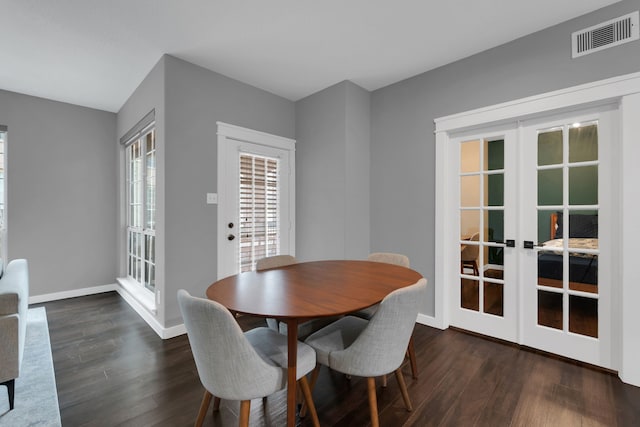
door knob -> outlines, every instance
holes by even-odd
[[[227,238],[228,238],[229,241],[231,241],[235,239],[235,236],[233,234],[229,234]]]
[[[228,224],[228,228],[230,228],[230,229],[234,227],[234,223],[233,222],[229,222]]]

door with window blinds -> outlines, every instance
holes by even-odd
[[[256,261],[265,257],[283,254],[294,254],[294,153],[294,141],[292,140],[233,126],[219,124],[218,135],[218,169],[219,206],[218,229],[218,277],[222,278],[230,275],[255,270]]]

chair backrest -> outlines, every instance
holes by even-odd
[[[407,256],[401,254],[393,253],[378,252],[376,253],[371,253],[368,257],[369,261],[386,263],[393,264],[409,268],[410,267],[409,260]]]
[[[330,353],[330,365],[339,371],[367,377],[379,376],[395,371],[403,362],[408,343],[411,337],[420,307],[425,301],[427,282],[423,277],[415,284],[395,291],[386,296],[380,304],[378,309],[366,328],[347,349]]]
[[[472,261],[477,259],[479,254],[479,245],[466,245],[464,249],[461,252],[461,261]],[[468,241],[479,241],[479,232],[475,232]]]
[[[178,290],[178,299],[198,372],[203,386],[216,397],[232,400],[246,400],[266,396],[280,389],[282,382],[282,368],[268,364],[260,356],[246,338],[232,314],[222,305],[214,301],[194,297],[184,290]]]
[[[259,259],[256,263],[256,271],[260,271],[294,264],[298,263],[295,257],[290,255],[277,255]],[[280,322],[275,319],[271,318],[267,318],[266,321],[268,327],[276,331],[279,331],[279,324]]]
[[[290,255],[277,255],[275,256],[267,257],[260,259],[256,262],[256,270],[259,271],[268,269],[273,268],[296,264],[297,262],[296,258]]]

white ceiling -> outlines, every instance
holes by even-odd
[[[613,3],[619,0],[447,0],[441,1],[407,0],[0,0],[0,89],[18,92],[114,112],[118,110],[163,54],[167,53],[295,101],[340,81],[349,80],[369,90],[374,90]]]

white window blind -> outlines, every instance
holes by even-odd
[[[239,192],[239,216],[240,222],[239,263],[241,272],[254,270],[256,261],[264,257],[278,255],[280,251],[279,243],[280,239],[280,224],[279,199],[280,195],[279,182],[279,160],[247,153],[240,153]]]

